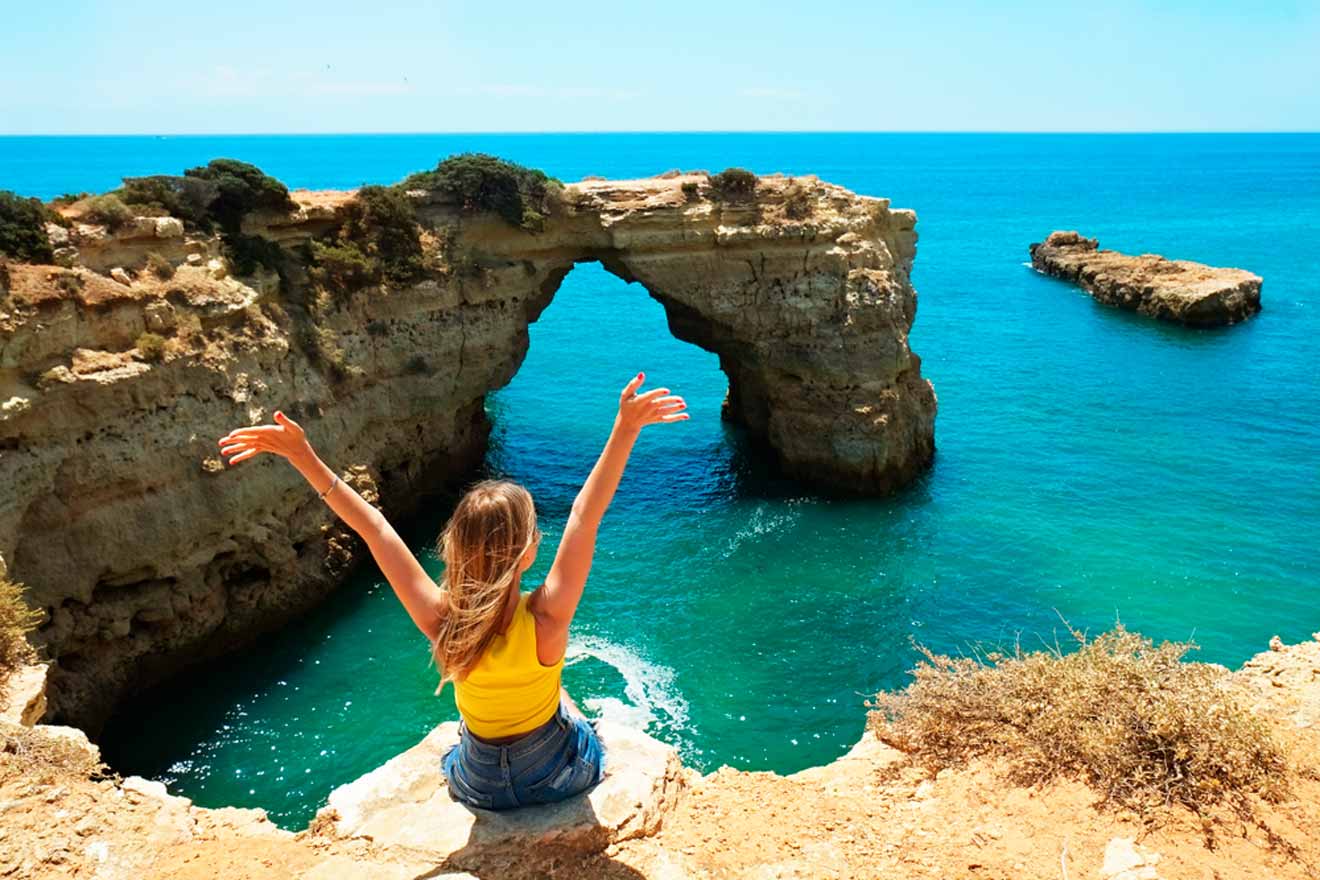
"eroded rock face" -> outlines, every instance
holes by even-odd
[[[1190,261],[1174,260],[1151,254],[1135,256],[1099,249],[1097,240],[1085,238],[1076,232],[1054,231],[1044,242],[1032,244],[1030,250],[1033,266],[1043,273],[1076,283],[1100,302],[1154,317],[1191,326],[1217,326],[1235,323],[1259,313],[1262,278],[1242,269],[1212,267]]]
[[[528,331],[575,263],[595,260],[663,303],[673,334],[717,353],[731,383],[725,411],[770,448],[788,472],[824,489],[880,494],[904,486],[933,456],[934,394],[906,340],[916,309],[909,274],[915,252],[914,214],[808,177],[793,182],[798,201],[789,219],[787,178],[762,177],[755,196],[742,202],[712,199],[704,175],[635,181],[592,181],[568,186],[563,204],[535,234],[490,215],[469,215],[429,193],[412,193],[428,248],[427,271],[417,283],[340,290],[314,286],[296,253],[334,224],[335,210],[352,192],[295,193],[301,210],[289,216],[248,218],[244,232],[280,244],[289,257],[280,270],[238,276],[216,237],[186,234],[171,218],[141,218],[116,233],[78,223],[64,235],[68,267],[12,265],[0,308],[0,557],[50,619],[36,636],[52,660],[49,718],[96,730],[123,692],[178,672],[182,665],[234,649],[323,600],[357,556],[358,547],[290,468],[260,459],[231,474],[219,459],[215,439],[236,426],[270,420],[277,407],[303,422],[324,458],[365,495],[395,516],[413,513],[427,489],[464,477],[483,456],[487,434],[484,395],[508,382],[526,355]]]

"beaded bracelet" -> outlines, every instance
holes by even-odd
[[[340,482],[338,475],[335,475],[330,485],[327,489],[320,493],[319,498],[320,500],[324,501],[329,494]]]

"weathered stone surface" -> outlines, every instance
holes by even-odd
[[[0,721],[26,726],[31,726],[39,722],[45,714],[47,706],[46,688],[49,665],[45,663],[32,663],[19,668],[6,679],[0,681]]]
[[[1100,880],[1159,880],[1156,866],[1160,860],[1160,855],[1138,845],[1130,838],[1114,837],[1106,846],[1103,863],[1099,873]]]
[[[301,265],[234,278],[218,238],[158,237],[162,218],[144,218],[120,231],[76,223],[69,235],[83,262],[72,270],[14,264],[0,328],[0,551],[49,622],[35,636],[51,658],[50,717],[96,730],[122,692],[177,673],[184,664],[230,651],[301,613],[327,596],[360,550],[294,472],[279,462],[258,459],[232,474],[221,463],[214,440],[235,426],[269,420],[277,407],[303,422],[324,457],[395,517],[415,511],[426,489],[467,475],[486,448],[485,394],[509,382],[526,355],[529,323],[537,318],[575,263],[596,261],[662,302],[673,334],[717,353],[730,382],[725,413],[746,426],[793,476],[831,490],[878,494],[904,486],[932,460],[935,396],[906,340],[917,302],[909,279],[916,243],[914,214],[805,176],[792,182],[811,205],[805,219],[786,217],[787,177],[762,177],[753,200],[734,202],[685,195],[684,183],[707,189],[704,175],[574,184],[540,233],[527,232],[490,215],[470,216],[431,194],[414,196],[430,244],[428,273],[415,284],[313,293]],[[352,193],[301,193],[294,215],[249,218],[244,231],[282,244],[289,253],[331,227],[335,211]],[[168,282],[143,272],[127,287],[100,274],[115,266],[141,267],[156,252],[178,267]],[[163,358],[148,361],[134,346],[144,331],[168,334]]]
[[[440,765],[443,754],[459,738],[456,722],[438,726],[421,743],[353,782],[334,790],[317,819],[334,837],[368,837],[377,845],[430,853],[438,866],[474,868],[498,859],[534,857],[536,851],[596,852],[620,841],[655,833],[688,784],[688,777],[674,749],[630,728],[604,722],[598,727],[608,755],[604,781],[586,793],[562,803],[503,812],[474,810],[451,799]]]
[[[1190,261],[1174,260],[1151,254],[1132,256],[1113,251],[1099,250],[1097,240],[1084,238],[1076,232],[1054,231],[1044,242],[1032,244],[1030,250],[1033,266],[1043,273],[1076,283],[1098,301],[1161,319],[1193,326],[1217,326],[1235,323],[1256,314],[1260,309],[1261,277],[1240,269],[1212,267]]]

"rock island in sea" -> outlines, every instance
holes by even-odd
[[[1235,268],[1219,268],[1184,260],[1172,260],[1153,254],[1133,256],[1098,248],[1098,240],[1084,237],[1074,231],[1054,231],[1042,242],[1031,244],[1029,248],[1033,267],[1046,274],[1076,283],[1099,302],[1172,322],[1201,327],[1219,326],[1237,323],[1259,312],[1262,278],[1247,271]]]

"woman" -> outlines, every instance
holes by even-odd
[[[276,424],[237,429],[219,441],[230,466],[267,452],[286,458],[346,524],[360,535],[416,626],[426,635],[441,673],[440,689],[452,680],[461,717],[460,740],[442,761],[453,797],[471,806],[495,810],[563,800],[596,784],[602,776],[604,753],[595,732],[563,692],[560,681],[569,632],[591,566],[598,526],[615,492],[634,443],[644,426],[686,420],[685,401],[662,388],[638,394],[645,377],[640,372],[623,390],[611,435],[572,507],[555,559],[544,583],[528,594],[521,591],[521,576],[535,562],[540,536],[531,495],[522,487],[504,480],[478,483],[460,500],[438,541],[445,569],[438,587],[383,516],[319,459],[298,424],[276,411]]]

